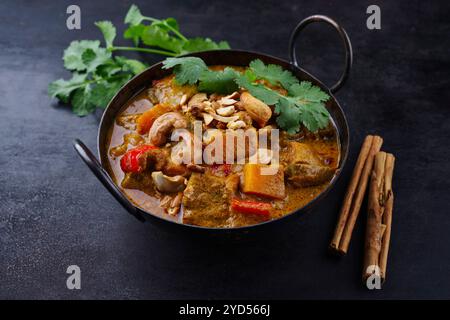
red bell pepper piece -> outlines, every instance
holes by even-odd
[[[216,173],[219,172],[223,172],[224,175],[227,176],[232,172],[232,168],[231,164],[212,164],[211,167],[212,171]]]
[[[261,202],[246,200],[233,199],[232,201],[231,208],[235,211],[246,214],[254,214],[261,215],[267,217],[270,215],[270,210],[272,207],[269,203]]]
[[[142,168],[139,162],[139,157],[147,151],[154,149],[156,149],[156,147],[151,145],[140,145],[135,148],[128,150],[121,159],[120,161],[121,169],[125,172],[139,173],[143,171],[144,168]]]

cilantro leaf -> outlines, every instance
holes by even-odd
[[[55,97],[65,103],[68,103],[70,96],[73,91],[86,85],[86,75],[84,74],[74,73],[72,79],[68,80],[59,79],[49,84],[48,89],[48,93],[51,97]]]
[[[90,86],[85,86],[84,88],[80,88],[75,90],[73,97],[71,101],[72,105],[72,110],[76,115],[80,116],[84,116],[94,111],[95,110],[95,106],[90,100],[91,91]]]
[[[296,133],[298,131],[299,123],[299,111],[295,104],[293,104],[289,99],[281,98],[275,107],[275,112],[279,115],[276,119],[277,124],[289,133],[292,134]]]
[[[297,97],[299,99],[307,101],[322,102],[328,100],[329,96],[317,86],[312,86],[311,82],[305,81],[300,82],[302,83],[297,83],[287,88],[290,95]]]
[[[84,116],[94,111],[96,107],[104,108],[121,87],[133,76],[147,67],[146,65],[139,61],[118,56],[114,58],[110,58],[96,68],[90,68],[97,64],[97,54],[91,49],[86,49],[82,55],[83,63],[89,67],[85,72],[79,73],[75,72],[70,80],[59,79],[51,83],[48,88],[48,92],[51,97],[55,97],[66,103],[71,102],[73,112],[80,116]]]
[[[182,48],[183,52],[195,52],[211,50],[226,49],[230,49],[230,48],[227,42],[223,41],[217,43],[208,38],[204,38],[196,37],[198,38],[193,38],[188,40],[183,46]]]
[[[132,39],[135,46],[138,46],[141,38],[146,26],[142,24],[137,24],[139,25],[132,25],[127,29],[125,30],[124,35],[123,35],[125,39]]]
[[[167,52],[159,51],[159,53],[165,54],[169,56],[175,56],[188,53],[208,50],[225,49],[231,48],[225,40],[217,43],[208,38],[200,38],[200,37],[188,39],[180,32],[180,28],[176,19],[171,17],[164,19],[158,19],[144,16],[136,5],[132,5],[129,10],[125,18],[125,23],[130,25],[125,31],[123,36],[127,39],[132,39],[136,47],[141,42],[147,46],[154,47],[148,51],[158,53],[156,48],[167,50]],[[149,25],[143,23],[147,21],[152,21]]]
[[[269,105],[275,106],[276,121],[280,127],[290,133],[299,132],[301,125],[313,132],[328,125],[330,116],[323,103],[330,97],[318,87],[307,81],[299,82],[289,71],[283,70],[280,66],[266,65],[259,60],[252,61],[249,68],[244,73],[238,72],[228,66],[222,71],[209,70],[205,63],[198,57],[185,57],[183,58],[168,58],[163,63],[163,69],[174,68],[175,79],[180,84],[198,84],[199,91],[211,93],[215,92],[225,94],[235,91],[240,87],[247,90],[256,98]],[[289,89],[287,96],[258,82],[259,79],[264,79],[275,85],[282,85]]]
[[[251,62],[249,66],[258,79],[262,79],[267,80],[270,84],[275,85],[280,85],[287,89],[293,85],[298,84],[298,80],[291,72],[287,70],[283,70],[282,66],[271,64],[265,65],[260,59],[256,59]]]
[[[116,29],[114,25],[109,21],[98,21],[100,22],[95,22],[95,24],[101,31],[104,37],[106,45],[107,48],[111,48],[113,46],[113,42],[116,36]]]
[[[109,81],[102,81],[96,84],[92,89],[89,98],[89,102],[96,106],[102,108],[106,108],[106,107],[110,101],[119,90],[131,77],[131,75],[127,74],[126,75],[119,77]]]
[[[95,51],[92,49],[88,48],[82,53],[81,58],[82,61],[86,68],[86,71],[89,72],[94,71],[98,66],[106,63],[110,60],[111,54],[109,51],[103,48],[99,48]]]
[[[143,31],[141,37],[142,42],[146,45],[151,46],[156,46],[165,49],[169,50],[176,53],[181,52],[181,50],[183,45],[183,41],[170,35],[168,30],[162,28],[156,24],[151,24],[153,25],[146,26]]]
[[[146,45],[154,47],[157,47],[168,50],[177,54],[181,54],[183,45],[186,41],[179,37],[173,36],[173,32],[178,32],[179,28],[178,23],[174,18],[166,18],[168,19],[154,21],[151,25],[140,24],[132,25],[124,31],[124,37],[127,39],[132,39],[136,47],[141,40]]]
[[[214,71],[206,71],[202,72],[200,76],[198,89],[205,92],[212,93],[216,92],[221,94],[225,94],[233,92],[238,90],[239,88],[235,81],[236,75],[237,72],[233,69],[228,67],[221,71],[216,72]]]
[[[122,71],[128,72],[128,71],[135,75],[141,72],[147,68],[147,65],[137,60],[133,59],[129,59],[124,57],[118,56],[116,56],[115,59],[120,66],[122,67]]]
[[[73,112],[82,116],[94,111],[96,107],[105,107],[113,96],[125,82],[138,73],[143,71],[148,65],[137,60],[111,55],[117,51],[135,51],[174,56],[190,52],[217,49],[228,49],[229,45],[224,41],[217,43],[208,38],[199,38],[187,39],[180,31],[179,24],[175,18],[158,19],[144,16],[136,5],[132,5],[126,14],[125,21],[128,26],[123,35],[124,39],[131,39],[136,47],[113,46],[118,32],[111,21],[103,20],[95,23],[102,33],[105,43],[103,48],[99,40],[88,40],[72,41],[63,54],[64,67],[72,72],[72,78],[68,80],[59,79],[49,84],[48,92],[51,97],[55,97],[63,102],[72,104]],[[208,72],[208,66],[200,59],[188,58],[184,60],[175,60],[165,65],[165,69],[173,67],[176,74],[176,81],[182,84],[194,84],[198,82],[203,73]],[[230,70],[225,70],[220,74],[209,74],[203,75],[202,87],[208,90],[226,91],[237,88]],[[137,47],[141,43],[149,47]]]
[[[163,69],[167,69],[174,68],[175,78],[177,82],[181,85],[186,84],[195,84],[199,80],[202,72],[209,70],[207,66],[202,59],[195,57],[184,57],[182,58],[167,58],[163,63]]]
[[[277,115],[276,121],[278,125],[289,133],[294,133],[299,131],[300,125],[304,125],[307,129],[313,132],[328,125],[330,116],[323,103],[330,97],[318,87],[306,81],[299,83],[297,79],[291,79],[292,73],[288,74],[277,68],[266,66],[259,60],[255,60],[250,63],[250,69],[246,71],[244,75],[240,75],[236,80],[240,87],[246,89],[254,96],[269,105],[275,105],[275,111]],[[263,78],[273,84],[280,84],[288,88],[289,96],[284,96],[277,92],[268,88],[261,84],[255,83],[256,79],[261,79]]]
[[[276,121],[279,126],[291,134],[298,132],[300,128],[300,124],[304,125],[309,131],[314,132],[321,128],[323,128],[327,126],[329,122],[329,114],[321,103],[305,104],[295,104],[294,100],[290,98],[283,98],[276,104],[275,111],[278,115]]]
[[[279,94],[276,92],[268,88],[261,84],[253,83],[254,78],[254,74],[251,72],[247,72],[244,74],[239,74],[235,80],[238,85],[243,88],[247,90],[256,98],[261,100],[265,103],[269,105],[273,105],[277,103],[279,99]]]
[[[133,25],[137,25],[141,23],[145,18],[141,13],[139,9],[136,5],[133,4],[130,8],[126,15],[125,20],[124,18],[124,23]]]
[[[99,77],[104,78],[108,78],[114,75],[123,70],[123,68],[121,64],[116,61],[118,57],[113,58],[115,59],[111,59],[103,64],[98,66],[95,72],[95,74]]]
[[[311,102],[313,103],[306,104],[303,112],[309,112],[314,119],[316,121],[312,123],[317,123],[317,127],[315,128],[308,127],[308,124],[304,121],[302,121],[303,125],[304,125],[311,131],[316,131],[327,126],[329,122],[330,116],[329,112],[328,111],[325,107],[323,103]]]
[[[64,52],[63,59],[65,68],[69,70],[73,70],[80,71],[86,70],[86,66],[83,62],[81,57],[83,53],[86,49],[92,49],[94,52],[99,49],[100,45],[100,41],[96,40],[82,40],[80,41],[72,41],[68,48]]]
[[[177,20],[174,18],[170,17],[162,20],[156,21],[155,20],[152,24],[157,26],[167,31],[171,31],[174,30],[179,31],[179,26]]]
[[[304,99],[305,95],[301,96],[288,96],[281,99],[275,110],[278,113],[277,124],[280,120],[282,123],[281,127],[291,133],[299,132],[300,124],[304,125],[309,131],[314,132],[327,126],[330,118],[330,114],[321,101],[309,101]],[[313,86],[308,81],[308,85],[314,93],[317,87]],[[283,100],[287,100],[290,106],[290,110],[285,107],[288,104]],[[294,119],[297,124],[294,127]],[[295,109],[296,115],[292,113]],[[284,102],[284,106],[280,104]],[[306,91],[305,94],[309,94]]]

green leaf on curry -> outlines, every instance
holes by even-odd
[[[299,111],[295,104],[294,104],[289,100],[285,98],[281,98],[275,106],[275,112],[279,115],[276,119],[278,126],[286,131],[291,134],[297,133],[299,126]]]
[[[227,68],[223,71],[209,70],[205,63],[199,58],[193,57],[186,57],[182,58],[168,58],[163,63],[163,68],[167,69],[173,67],[177,82],[181,84],[198,84],[198,90],[210,93],[215,92],[225,94],[236,90],[240,87],[249,91],[253,96],[267,104],[275,106],[276,121],[281,128],[291,133],[298,132],[302,124],[309,130],[313,132],[328,125],[330,116],[323,103],[330,97],[318,87],[306,81],[299,82],[289,71],[283,70],[280,66],[266,65],[260,60],[255,60],[250,63],[250,68],[243,73],[238,72],[231,68]],[[263,79],[274,85],[281,85],[288,89],[288,96],[264,85],[258,79]]]
[[[228,67],[221,71],[215,72],[210,70],[202,72],[200,76],[198,89],[205,92],[212,93],[227,94],[238,90],[239,88],[235,81],[236,75],[237,72],[233,69]]]
[[[254,78],[254,74],[248,70],[243,74],[239,74],[235,80],[238,85],[243,88],[247,90],[255,97],[260,100],[269,105],[273,105],[278,102],[279,98],[279,94],[276,92],[268,88],[261,84],[255,83],[252,81]]]
[[[178,84],[182,85],[187,84],[195,84],[199,80],[202,73],[208,70],[207,66],[202,59],[195,57],[184,57],[182,58],[168,58],[163,61],[163,68],[166,69],[174,68],[175,78]]]
[[[280,85],[286,89],[287,89],[293,85],[298,83],[298,79],[289,71],[283,69],[280,65],[270,64],[266,65],[259,59],[257,59],[252,61],[249,65],[250,70],[252,70],[255,75],[258,79],[262,79],[267,80],[270,84],[275,85]]]
[[[293,85],[288,88],[289,95],[294,96],[298,99],[305,101],[316,102],[323,102],[329,99],[329,95],[323,91],[317,86],[312,85],[312,83],[307,81],[303,81]]]

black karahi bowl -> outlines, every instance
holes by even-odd
[[[180,231],[192,231],[196,233],[221,234],[247,234],[254,230],[264,230],[288,221],[308,211],[316,204],[324,199],[326,194],[332,189],[341,172],[347,157],[349,145],[349,129],[345,114],[334,95],[342,86],[347,79],[352,63],[352,49],[350,41],[344,29],[333,20],[328,17],[320,15],[314,15],[305,19],[298,24],[291,34],[289,46],[290,62],[262,53],[237,50],[219,50],[207,51],[186,55],[198,57],[204,60],[207,65],[223,65],[246,66],[254,59],[259,59],[268,64],[276,64],[292,72],[298,79],[312,82],[330,95],[330,99],[326,102],[326,107],[330,113],[337,129],[339,137],[341,157],[335,176],[325,190],[305,206],[289,213],[277,219],[271,220],[258,224],[234,228],[209,228],[184,224],[170,220],[142,209],[133,204],[113,181],[106,169],[108,161],[107,152],[108,133],[122,107],[133,97],[151,84],[153,80],[160,79],[170,74],[170,70],[162,69],[162,62],[155,64],[136,76],[123,86],[110,102],[105,111],[101,120],[98,133],[98,153],[100,162],[86,146],[78,139],[73,142],[76,151],[100,181],[123,207],[131,214],[139,220],[143,222],[147,221],[167,227],[172,231],[176,229]],[[295,50],[295,41],[298,35],[311,22],[323,22],[331,25],[337,30],[345,47],[345,66],[344,71],[337,83],[330,88],[300,67],[297,60]]]

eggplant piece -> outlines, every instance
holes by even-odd
[[[306,187],[319,185],[329,181],[333,176],[336,170],[329,167],[324,166],[301,163],[295,163],[287,166],[285,171],[285,175],[288,181],[297,187]]]

